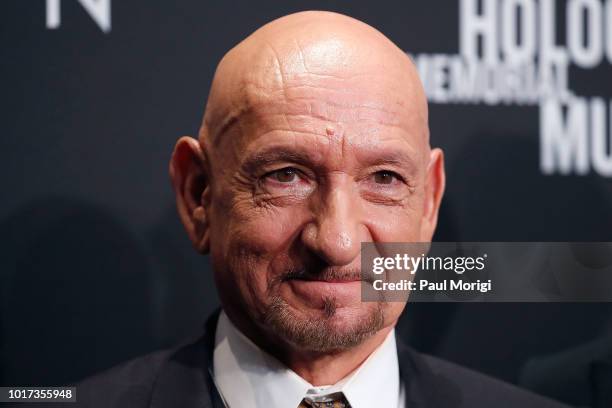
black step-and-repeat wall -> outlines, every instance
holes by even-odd
[[[178,136],[197,132],[215,65],[227,50],[264,23],[291,12],[309,9],[335,10],[360,19],[379,29],[414,58],[430,99],[432,143],[445,149],[448,182],[436,239],[450,241],[612,241],[612,0],[524,0],[272,2],[263,1],[9,0],[0,5],[0,183],[0,385],[59,384],[75,380],[134,356],[171,344],[196,331],[217,303],[207,259],[194,253],[177,219],[167,173],[169,155]],[[611,352],[612,308],[609,304],[410,304],[398,331],[418,348],[570,402],[597,405],[588,382],[589,361]]]

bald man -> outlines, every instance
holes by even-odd
[[[415,69],[408,56],[376,29],[346,16],[327,12],[304,12],[286,16],[263,26],[227,53],[217,67],[198,138],[182,137],[177,143],[169,166],[179,214],[195,250],[210,256],[222,308],[209,319],[202,337],[178,348],[137,359],[81,384],[76,397],[83,405],[133,407],[221,407],[239,408],[356,407],[552,407],[558,404],[412,350],[395,337],[394,328],[406,303],[361,302],[360,249],[361,242],[429,242],[434,232],[445,183],[442,151],[429,146],[427,101]]]

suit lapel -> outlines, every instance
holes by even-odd
[[[434,373],[419,353],[409,347],[398,336],[396,339],[400,372],[400,377],[404,385],[406,394],[406,408],[426,408],[457,407],[461,405],[460,389],[447,378]]]
[[[224,408],[208,369],[212,366],[212,357],[214,349],[215,333],[220,310],[217,310],[206,322],[204,334],[197,340],[177,349],[160,370],[158,377],[154,384],[150,406],[152,408],[160,408],[170,406],[184,408]]]

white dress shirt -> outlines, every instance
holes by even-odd
[[[400,383],[398,362],[394,330],[392,330],[381,345],[354,371],[336,384],[323,387],[316,387],[309,383],[268,353],[264,352],[234,326],[224,312],[221,312],[216,330],[213,369],[215,383],[222,397],[229,408],[297,408],[304,396],[323,395],[335,392],[342,392],[352,408],[404,408],[404,393]]]

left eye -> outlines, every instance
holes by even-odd
[[[267,174],[266,177],[270,178],[281,183],[290,183],[296,181],[299,175],[297,169],[289,167],[280,169]]]
[[[384,171],[379,171],[374,174],[374,181],[378,184],[391,184],[396,180],[400,180],[400,177],[395,172],[382,170]]]

